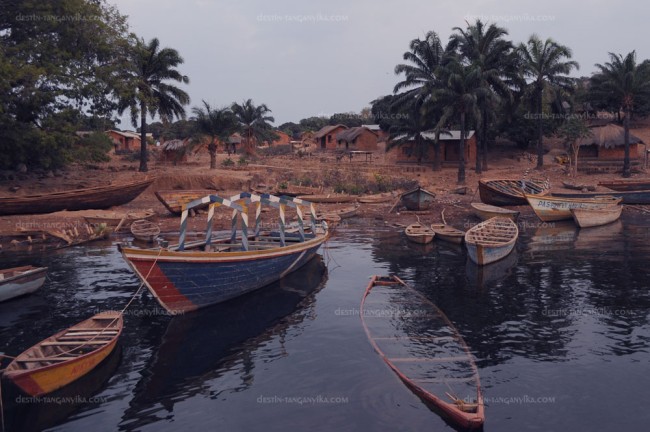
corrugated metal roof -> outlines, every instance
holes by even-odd
[[[328,134],[336,129],[340,127],[347,129],[347,127],[343,125],[339,124],[335,125],[326,126],[320,129],[314,136],[315,140],[322,137]]]
[[[377,134],[373,131],[367,128],[362,126],[363,127],[355,127],[344,130],[338,133],[336,137],[336,141],[344,141],[351,142],[365,131],[369,132],[376,136]]]
[[[440,133],[440,141],[456,141],[460,140],[460,130],[451,130],[444,133]],[[422,133],[422,135],[425,139],[434,140],[436,134],[432,131],[427,131]],[[471,131],[466,131],[466,139],[469,139],[473,137],[475,132],[474,130],[469,130]],[[402,139],[407,135],[400,135],[396,137],[395,136],[394,140]]]

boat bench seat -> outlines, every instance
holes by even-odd
[[[42,358],[20,359],[16,359],[17,363],[18,362],[26,363],[41,362],[67,361],[76,359],[79,357],[40,357]]]

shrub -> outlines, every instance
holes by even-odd
[[[224,167],[229,167],[234,165],[235,164],[233,160],[230,158],[226,158],[228,159],[223,160],[221,164]]]

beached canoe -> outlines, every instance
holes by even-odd
[[[112,352],[122,331],[123,325],[122,314],[114,311],[100,313],[52,336],[42,341],[25,351],[14,359],[5,370],[4,376],[15,383],[22,391],[31,396],[40,396],[58,389],[74,381],[88,373]]]
[[[520,212],[491,205],[482,203],[471,203],[472,208],[474,209],[474,213],[482,220],[486,220],[490,219],[494,217],[505,217],[510,219],[516,221],[520,213]]]
[[[545,222],[557,221],[572,218],[571,209],[579,208],[580,209],[597,208],[603,205],[619,204],[622,199],[609,196],[603,196],[596,198],[565,198],[553,196],[546,196],[542,197],[526,195],[528,201],[538,218]]]
[[[617,191],[637,191],[650,190],[650,179],[639,179],[617,180],[603,181],[598,183],[598,185]]]
[[[142,241],[153,243],[160,233],[160,229],[158,225],[150,221],[144,220],[135,220],[131,225],[131,232],[136,239]]]
[[[118,246],[124,258],[160,304],[172,314],[182,313],[223,302],[266,286],[299,269],[316,255],[318,249],[330,237],[327,224],[316,223],[316,212],[313,204],[296,198],[253,194],[245,192],[226,199],[213,194],[187,204],[180,219],[181,226],[178,244],[163,247],[137,248]],[[186,243],[188,212],[194,208],[206,203],[227,211],[232,215],[230,236],[217,238],[212,235],[212,220],[214,213],[208,211],[208,224],[205,240]],[[248,207],[259,204],[279,209],[278,231],[267,232],[261,231],[261,221],[258,217],[249,219],[254,225],[249,227],[248,211]],[[287,229],[285,208],[294,208],[298,217],[298,229],[291,232]],[[305,223],[302,212],[311,214],[309,223]],[[241,226],[241,232],[238,236],[237,226]],[[301,212],[297,212],[298,206],[302,208]]]
[[[431,224],[430,228],[435,234],[435,238],[440,240],[449,242],[457,244],[462,244],[464,238],[465,232],[457,229],[449,225],[441,224]]]
[[[356,201],[357,197],[352,195],[332,194],[328,194],[324,195],[300,195],[296,198],[315,203],[345,203],[352,202]]]
[[[183,205],[195,200],[211,194],[216,194],[215,190],[204,189],[190,190],[177,190],[159,190],[154,193],[157,198],[169,212],[175,215],[180,215],[183,209]],[[207,208],[207,204],[204,206],[195,208],[198,209]]]
[[[42,267],[25,266],[21,267],[17,267],[0,270],[0,301],[4,301],[13,298],[31,293],[36,291],[44,284],[46,277],[47,267]]]
[[[601,207],[582,209],[577,208],[570,210],[574,220],[579,227],[582,228],[592,227],[604,225],[614,222],[620,218],[623,209],[623,205],[604,205]]]
[[[482,222],[468,230],[465,236],[465,242],[469,258],[477,264],[482,265],[488,264],[504,258],[512,252],[519,234],[517,226],[511,219],[502,217],[496,217]]]
[[[145,178],[126,183],[79,189],[25,196],[0,197],[0,215],[33,214],[50,213],[65,210],[71,211],[75,210],[98,209],[103,209],[128,203],[142,193],[156,179],[152,178]]]
[[[373,276],[364,293],[360,308],[360,317],[366,334],[372,346],[382,359],[407,387],[430,406],[454,428],[477,429],[483,425],[485,418],[483,399],[478,371],[473,357],[467,345],[456,328],[446,315],[426,297],[395,276]],[[398,313],[386,315],[391,311]]]
[[[382,193],[384,194],[365,195],[358,198],[358,202],[361,203],[371,204],[382,203],[390,201],[393,199],[393,194],[389,193]]]
[[[405,232],[407,239],[413,242],[421,244],[425,244],[429,243],[433,240],[435,236],[435,232],[431,229],[418,223],[416,224],[412,224],[406,227]]]
[[[622,204],[637,205],[643,205],[650,204],[650,190],[635,190],[633,191],[619,191],[597,192],[575,193],[552,193],[550,196],[560,198],[569,198],[580,199],[591,198],[596,199],[600,198],[615,197],[621,199]]]
[[[483,203],[497,206],[520,205],[525,205],[527,202],[524,194],[545,196],[548,192],[549,188],[546,182],[541,180],[533,180],[489,179],[479,181],[479,192],[480,198]]]
[[[416,211],[426,210],[430,208],[435,198],[435,194],[428,191],[420,187],[415,188],[415,189],[405,192],[400,196],[402,204],[406,207],[407,210]]]
[[[109,210],[99,210],[90,215],[84,216],[85,221],[93,227],[97,227],[102,224],[109,228],[116,228],[121,222],[123,227],[128,227],[134,221],[139,219],[148,220],[154,216],[155,214],[153,210],[126,212],[121,212]]]

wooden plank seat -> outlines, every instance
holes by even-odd
[[[104,345],[110,342],[110,340],[95,341],[89,340],[91,341],[68,341],[48,342],[44,342],[40,345],[45,346],[73,346],[78,345],[76,346],[89,345]]]
[[[72,357],[45,357],[39,358],[21,359],[17,359],[16,361],[24,363],[45,362],[65,361],[74,360],[79,357],[74,356]]]

